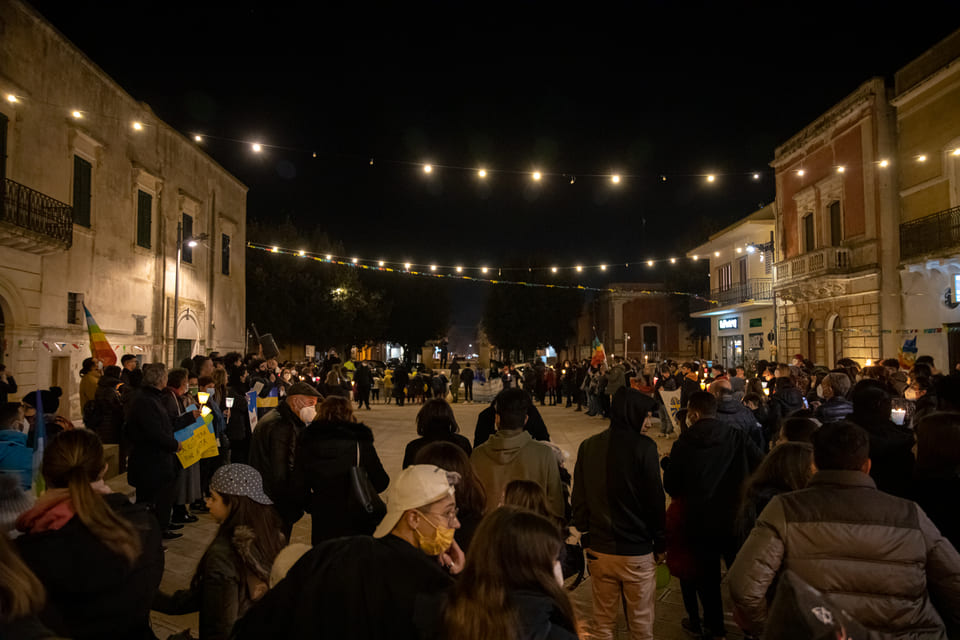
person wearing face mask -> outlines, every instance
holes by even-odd
[[[355,504],[350,499],[350,469],[356,465],[364,469],[375,491],[382,492],[387,488],[390,480],[381,463],[374,445],[373,433],[366,425],[358,423],[350,399],[339,396],[329,396],[319,405],[317,419],[305,429],[299,438],[291,481],[292,491],[306,511],[312,514],[312,544],[316,545],[326,540],[347,535],[371,535],[375,527],[369,524],[365,513],[355,513]]]
[[[851,386],[849,377],[842,373],[829,373],[822,380],[817,389],[817,395],[825,400],[816,410],[815,417],[822,423],[834,422],[845,419],[853,410],[853,404],[846,398]]]
[[[293,525],[304,515],[299,500],[292,490],[291,478],[295,460],[297,440],[308,424],[317,416],[316,405],[321,396],[312,386],[303,382],[297,382],[289,388],[286,398],[260,419],[253,433],[249,453],[249,464],[261,473],[265,491],[274,503],[284,522],[283,532],[289,540]]]
[[[414,465],[402,471],[392,484],[387,495],[388,510],[373,536],[355,536],[330,540],[311,549],[290,569],[285,578],[266,594],[234,627],[233,637],[237,640],[307,638],[347,638],[369,640],[414,640],[423,637],[418,623],[425,617],[435,617],[440,608],[437,601],[453,584],[452,576],[463,571],[465,556],[453,538],[458,526],[455,490],[458,475],[431,465]]]

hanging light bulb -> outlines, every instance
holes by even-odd
[[[716,180],[716,176],[712,174],[710,174],[706,176],[706,178],[707,182],[712,183]]]
[[[698,255],[694,255],[693,257],[692,255],[692,260],[694,261],[698,261],[699,258]]]
[[[378,265],[379,267],[383,267],[385,266],[385,262],[381,260],[382,261],[378,261]]]
[[[606,271],[607,267],[607,265],[603,264],[604,265],[600,265],[601,272],[602,271]]]
[[[845,171],[845,166],[841,165],[839,166],[837,166],[836,171],[839,173],[844,173]]]
[[[676,258],[670,258],[670,262],[671,264],[675,264],[676,262]]]
[[[327,261],[331,261],[332,259],[332,255],[328,254],[325,257]]]
[[[797,171],[797,175],[801,177],[802,177],[805,175],[805,171],[802,169],[800,169]]]
[[[720,256],[720,252],[719,251],[715,251],[714,254],[715,257],[719,257]]]
[[[423,166],[423,171],[428,174],[432,172],[432,165],[428,164],[427,164]]]
[[[886,159],[884,159],[879,162],[879,166],[882,168],[885,168],[889,166],[889,161]]]
[[[481,268],[481,272],[484,274],[487,274],[488,272],[488,268],[485,266]]]
[[[298,253],[298,254],[300,257],[304,257],[306,254],[304,250],[300,250]]]
[[[532,175],[532,179],[535,181],[540,181],[542,177],[542,176],[541,172],[537,171],[535,171]]]
[[[484,169],[480,169],[478,172],[478,176],[481,178],[486,178],[487,176],[487,171]]]
[[[652,260],[648,260],[647,262],[647,266],[649,267],[653,267],[654,265],[654,261]]]
[[[620,176],[615,174],[610,177],[612,183],[616,184],[620,183],[621,178],[620,177]]]
[[[357,258],[353,258],[352,261],[353,264],[357,264],[358,263],[358,259]]]
[[[143,129],[143,125],[142,123],[138,121],[134,121],[132,124],[133,129],[139,131]]]
[[[554,267],[551,267],[551,272],[553,273],[557,273],[558,269],[555,265]]]
[[[78,119],[82,119],[83,115],[81,111],[77,110],[73,110],[71,114],[73,118]]]
[[[430,270],[435,272],[437,270],[437,266],[435,265],[430,265]]]
[[[409,263],[405,263],[404,267],[407,271],[411,270],[411,263],[407,262]]]
[[[463,269],[463,267],[461,266],[457,266],[456,268],[456,272],[458,273],[462,273]]]
[[[754,173],[752,177],[753,177],[754,180],[759,180],[760,178],[760,174],[758,173]]]
[[[14,104],[18,102],[18,97],[13,94],[7,94],[6,98],[9,103]]]
[[[582,272],[582,266],[580,265],[576,265],[576,267],[575,267],[577,272]]]
[[[254,143],[253,142],[252,147],[253,152],[258,153],[262,152],[262,145],[259,143]]]
[[[575,184],[576,178],[575,176],[570,176],[570,184]]]

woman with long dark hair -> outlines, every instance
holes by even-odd
[[[745,539],[754,525],[758,516],[772,499],[779,494],[805,488],[815,472],[812,444],[800,442],[785,442],[775,446],[745,483],[739,514],[741,538]]]
[[[245,463],[249,460],[250,439],[252,434],[249,415],[248,403],[246,394],[249,389],[247,382],[248,372],[243,366],[227,365],[227,388],[224,406],[226,405],[226,398],[233,398],[233,405],[229,410],[229,416],[227,420],[226,435],[230,443],[230,461],[234,463]]]
[[[468,550],[477,527],[482,519],[486,501],[484,489],[472,467],[469,459],[461,447],[449,442],[439,441],[428,444],[417,453],[413,464],[424,464],[433,465],[447,471],[459,474],[459,479],[455,485],[455,497],[458,510],[458,519],[461,526],[455,532],[455,540],[464,552]]]
[[[60,635],[76,639],[95,638],[154,638],[149,623],[149,610],[163,574],[163,554],[158,522],[143,506],[131,504],[123,494],[112,493],[102,480],[106,469],[103,446],[95,433],[84,428],[63,432],[52,439],[44,452],[43,473],[47,488],[34,507],[17,518],[17,528],[24,534],[15,540],[24,561],[47,590],[47,603],[40,620]]]
[[[211,515],[220,525],[216,536],[201,559],[189,589],[178,591],[172,595],[159,594],[154,604],[154,610],[173,615],[178,615],[200,611],[200,640],[218,640],[228,638],[235,623],[268,589],[270,571],[274,560],[286,542],[281,530],[282,522],[263,490],[261,475],[251,466],[240,464],[230,464],[219,468],[212,477],[207,505]]]
[[[469,458],[472,451],[470,441],[465,437],[459,434],[460,429],[451,406],[444,398],[433,398],[424,403],[416,417],[417,432],[420,437],[410,442],[406,446],[402,465],[403,469],[413,464],[419,450],[433,442],[441,441],[450,442],[461,448]]]
[[[460,640],[526,640],[530,639],[569,640],[578,637],[576,615],[567,592],[562,585],[560,558],[565,546],[555,523],[525,509],[501,507],[486,516],[478,528],[462,574],[451,590],[443,618],[445,637]]]
[[[365,512],[361,514],[351,499],[350,468],[358,466],[364,469],[374,490],[379,493],[386,489],[390,480],[375,449],[373,433],[370,428],[355,421],[351,399],[333,394],[317,406],[317,418],[303,431],[298,440],[291,479],[292,487],[291,493],[309,513],[313,514],[311,536],[313,546],[327,539],[351,535],[372,535],[376,525],[371,525]]]

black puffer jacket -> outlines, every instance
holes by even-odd
[[[317,421],[308,426],[299,439],[291,482],[292,490],[300,505],[313,515],[312,540],[313,545],[332,538],[351,535],[370,535],[374,531],[349,512],[349,469],[357,465],[358,447],[360,464],[377,492],[383,492],[389,484],[389,476],[385,471],[374,447],[373,433],[366,425],[355,423]]]
[[[825,424],[831,422],[843,420],[853,412],[853,404],[844,397],[834,396],[829,399],[818,407],[815,414],[816,418]]]
[[[121,383],[119,378],[104,375],[99,379],[93,402],[93,415],[96,419],[96,423],[85,425],[97,433],[103,443],[108,444],[119,444],[123,428],[124,418],[124,410],[118,387]]]
[[[131,485],[140,489],[162,487],[173,482],[177,476],[181,467],[176,455],[179,445],[173,434],[175,430],[195,421],[191,414],[186,414],[175,424],[171,419],[163,404],[163,397],[167,392],[154,387],[144,386],[137,391],[127,408],[126,421],[126,432],[132,447],[128,465],[128,480]]]
[[[776,391],[769,396],[769,400],[767,404],[768,414],[767,422],[764,426],[764,430],[767,441],[775,441],[778,437],[782,419],[794,411],[804,408],[804,398],[800,390],[794,387],[788,387]]]
[[[764,437],[761,427],[752,411],[740,402],[731,394],[726,394],[718,402],[717,419],[728,424],[742,429],[750,438],[762,451],[764,447]]]
[[[907,427],[897,425],[888,419],[879,416],[853,412],[846,418],[864,428],[869,433],[871,467],[870,474],[879,490],[902,498],[913,499],[913,482],[915,459],[912,450],[914,443],[914,433]]]

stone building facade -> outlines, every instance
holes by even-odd
[[[946,369],[960,362],[960,232],[960,34],[960,29],[896,73],[894,99],[898,136],[896,168],[899,179],[900,213],[899,224],[900,246],[899,257],[903,326],[895,335],[899,350],[903,350],[904,342],[911,343],[903,354],[906,365],[916,355],[932,355],[937,366]]]
[[[774,329],[774,304],[772,282],[772,269],[775,255],[773,238],[775,222],[775,206],[771,203],[711,236],[707,242],[687,252],[687,258],[708,263],[711,284],[709,298],[713,302],[705,309],[691,313],[692,317],[709,319],[711,326],[711,360],[722,364],[728,368],[751,363],[761,360],[775,361],[777,357]]]
[[[899,239],[896,172],[890,164],[896,152],[895,121],[888,87],[880,77],[868,81],[777,149],[772,164],[776,174],[776,241],[779,255],[773,270],[773,287],[777,303],[778,347],[783,358],[799,353],[829,367],[845,356],[864,363],[896,350],[892,331],[900,326],[899,282],[896,274]]]
[[[78,418],[77,375],[82,359],[90,355],[83,305],[87,306],[119,355],[132,352],[146,362],[161,360],[170,363],[201,351],[243,350],[245,329],[245,247],[246,187],[209,157],[197,142],[172,129],[124,90],[28,5],[18,0],[0,2],[0,179],[4,186],[0,203],[0,310],[2,314],[2,360],[24,391],[58,385],[72,402],[61,402],[61,412]],[[202,238],[196,247],[185,247],[178,270],[178,222],[185,238]],[[179,270],[179,309],[172,308]],[[178,344],[173,342],[175,321]]]

